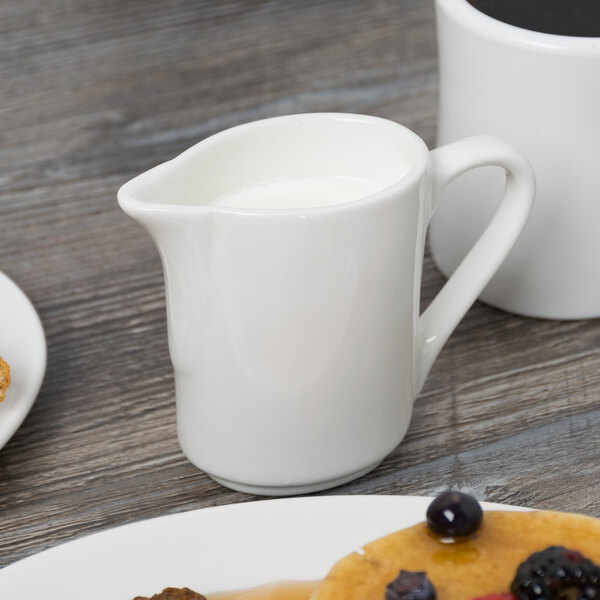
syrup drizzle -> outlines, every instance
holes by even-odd
[[[277,582],[251,589],[210,594],[207,596],[208,600],[309,600],[318,582],[285,581],[283,582]]]

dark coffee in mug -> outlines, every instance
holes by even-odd
[[[588,37],[600,37],[600,0],[466,0],[473,6],[487,15],[505,23],[526,29],[545,33],[569,36]]]

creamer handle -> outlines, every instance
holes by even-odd
[[[497,270],[518,238],[532,209],[535,192],[535,177],[529,161],[517,150],[504,141],[488,136],[474,136],[431,151],[432,203],[429,219],[433,215],[442,189],[457,176],[473,168],[492,165],[502,167],[506,170],[506,187],[500,206],[488,226],[438,294],[420,317],[417,334],[416,357],[417,371],[416,376],[417,392],[421,390],[426,377],[446,340]]]

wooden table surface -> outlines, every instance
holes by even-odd
[[[38,309],[47,335],[48,366],[41,392],[24,424],[0,453],[0,566],[79,536],[148,517],[255,499],[219,486],[185,460],[176,440],[173,375],[167,348],[163,279],[159,258],[147,233],[118,209],[115,191],[129,178],[169,158],[214,132],[250,120],[295,112],[338,111],[368,113],[403,122],[433,147],[435,143],[438,80],[433,0],[105,0],[0,1],[0,268],[18,283]],[[432,494],[451,486],[472,492],[480,499],[600,515],[600,320],[563,322],[519,318],[477,303],[463,320],[440,355],[416,404],[411,428],[403,443],[374,472],[327,494]],[[444,281],[427,256],[422,300],[429,301]]]

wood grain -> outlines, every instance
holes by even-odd
[[[241,122],[293,112],[338,111],[369,113],[400,121],[434,145],[437,113],[437,62],[433,6],[430,0],[327,0],[123,1],[55,0],[0,1],[0,267],[20,285],[36,305],[46,329],[49,361],[45,381],[36,404],[20,430],[0,453],[0,566],[84,534],[148,517],[255,498],[221,488],[185,460],[176,441],[173,380],[167,347],[161,263],[148,235],[116,207],[116,189],[130,177],[173,156],[208,135]],[[480,499],[600,514],[600,321],[556,322],[515,317],[478,303],[471,309],[442,352],[417,403],[408,437],[374,473],[328,493],[431,494],[450,486],[474,492]],[[427,256],[423,281],[423,303],[432,298],[444,281]]]

